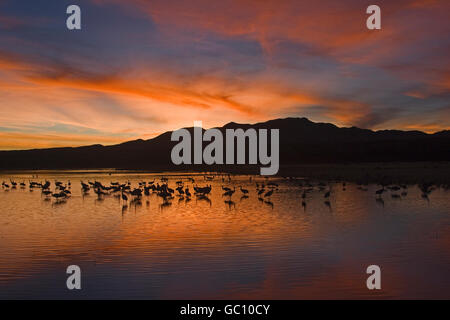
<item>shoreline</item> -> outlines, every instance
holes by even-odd
[[[339,181],[342,180],[364,184],[369,183],[402,183],[413,184],[427,182],[438,184],[450,184],[450,162],[442,161],[444,162],[419,162],[357,163],[307,164],[285,165],[281,165],[278,174],[267,177],[272,178],[299,178],[330,181],[335,180]],[[6,174],[6,175],[27,173],[54,174],[62,173],[67,174],[107,174],[111,175],[118,174],[140,174],[183,175],[187,174],[194,175],[212,174],[221,175],[253,175],[260,176],[258,168],[254,166],[219,166],[211,165],[207,171],[205,166],[193,167],[187,168],[183,166],[170,168],[165,167],[150,169],[104,168],[97,168],[37,169],[24,169],[0,170],[0,174]]]

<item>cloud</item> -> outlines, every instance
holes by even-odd
[[[55,125],[79,126],[102,133],[91,133],[92,137],[101,140],[100,136],[115,138],[148,137],[155,133],[191,125],[194,120],[202,120],[205,126],[214,127],[229,122],[255,122],[277,117],[310,115],[312,120],[333,122],[338,125],[374,128],[394,128],[425,127],[448,128],[448,114],[441,109],[448,104],[450,69],[447,51],[449,47],[448,1],[404,0],[379,2],[382,12],[382,31],[370,31],[365,28],[366,5],[356,0],[341,2],[323,0],[314,2],[293,0],[276,1],[230,0],[220,2],[201,0],[186,1],[102,0],[81,1],[85,29],[78,33],[70,33],[55,20],[53,2],[45,1],[47,10],[23,12],[23,8],[12,2],[0,18],[6,27],[0,29],[0,128],[19,128],[26,134],[28,125],[42,128],[36,134],[51,134],[46,128]],[[32,25],[23,24],[26,18],[31,18]],[[39,141],[30,139],[30,146]]]

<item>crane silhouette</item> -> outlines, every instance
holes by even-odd
[[[241,185],[240,188],[241,192],[245,195],[246,195],[250,192],[246,189],[243,189]]]

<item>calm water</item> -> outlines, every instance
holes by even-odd
[[[270,198],[270,203],[258,200],[255,183],[269,182],[260,177],[239,176],[224,182],[218,177],[208,183],[202,176],[193,176],[199,186],[212,184],[212,192],[208,200],[192,197],[191,202],[177,197],[166,203],[155,194],[143,197],[141,203],[129,204],[125,210],[119,197],[112,195],[99,199],[92,190],[89,195],[82,195],[80,183],[97,180],[108,186],[110,181],[129,182],[136,188],[139,181],[159,180],[162,175],[119,173],[46,173],[33,180],[30,173],[0,176],[0,181],[26,181],[27,187],[8,191],[0,188],[0,298],[140,298],[153,299],[180,298],[293,299],[318,298],[450,298],[450,191],[436,189],[426,201],[416,186],[408,186],[407,195],[395,200],[389,192],[383,195],[384,205],[375,198],[376,185],[368,185],[367,192],[348,182],[344,191],[341,183],[331,185],[330,207],[324,203],[324,192],[315,187],[306,197],[306,209],[302,208],[301,189],[296,182],[278,179],[270,179],[280,185]],[[71,181],[72,197],[63,203],[46,200],[39,189],[29,192],[28,180],[40,181],[51,180],[53,189],[55,179],[64,182]],[[66,267],[73,263],[82,268],[82,290],[75,292],[66,289]],[[376,292],[366,289],[366,267],[374,263],[382,268],[382,290]],[[238,188],[232,198],[235,203],[224,203],[222,185],[249,189],[249,198],[241,198],[242,193]],[[175,188],[175,182],[182,178],[193,193],[192,183],[184,176],[167,174],[170,187]]]

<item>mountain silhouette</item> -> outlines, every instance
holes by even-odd
[[[223,132],[227,129],[247,128],[264,129],[280,129],[280,166],[287,165],[321,163],[402,162],[433,161],[450,161],[450,130],[429,134],[418,131],[385,130],[375,131],[355,127],[341,128],[329,123],[316,123],[304,118],[284,118],[253,124],[239,124],[232,122],[218,129]],[[171,142],[171,132],[167,132],[149,140],[136,140],[110,146],[95,145],[80,147],[24,150],[16,151],[0,151],[0,169],[6,170],[17,169],[88,169],[101,168],[159,170],[199,170],[203,171],[226,170],[239,167],[239,165],[225,166],[208,166],[202,165],[176,166],[172,164],[170,156],[172,147],[178,142]],[[192,132],[194,128],[186,128]]]

